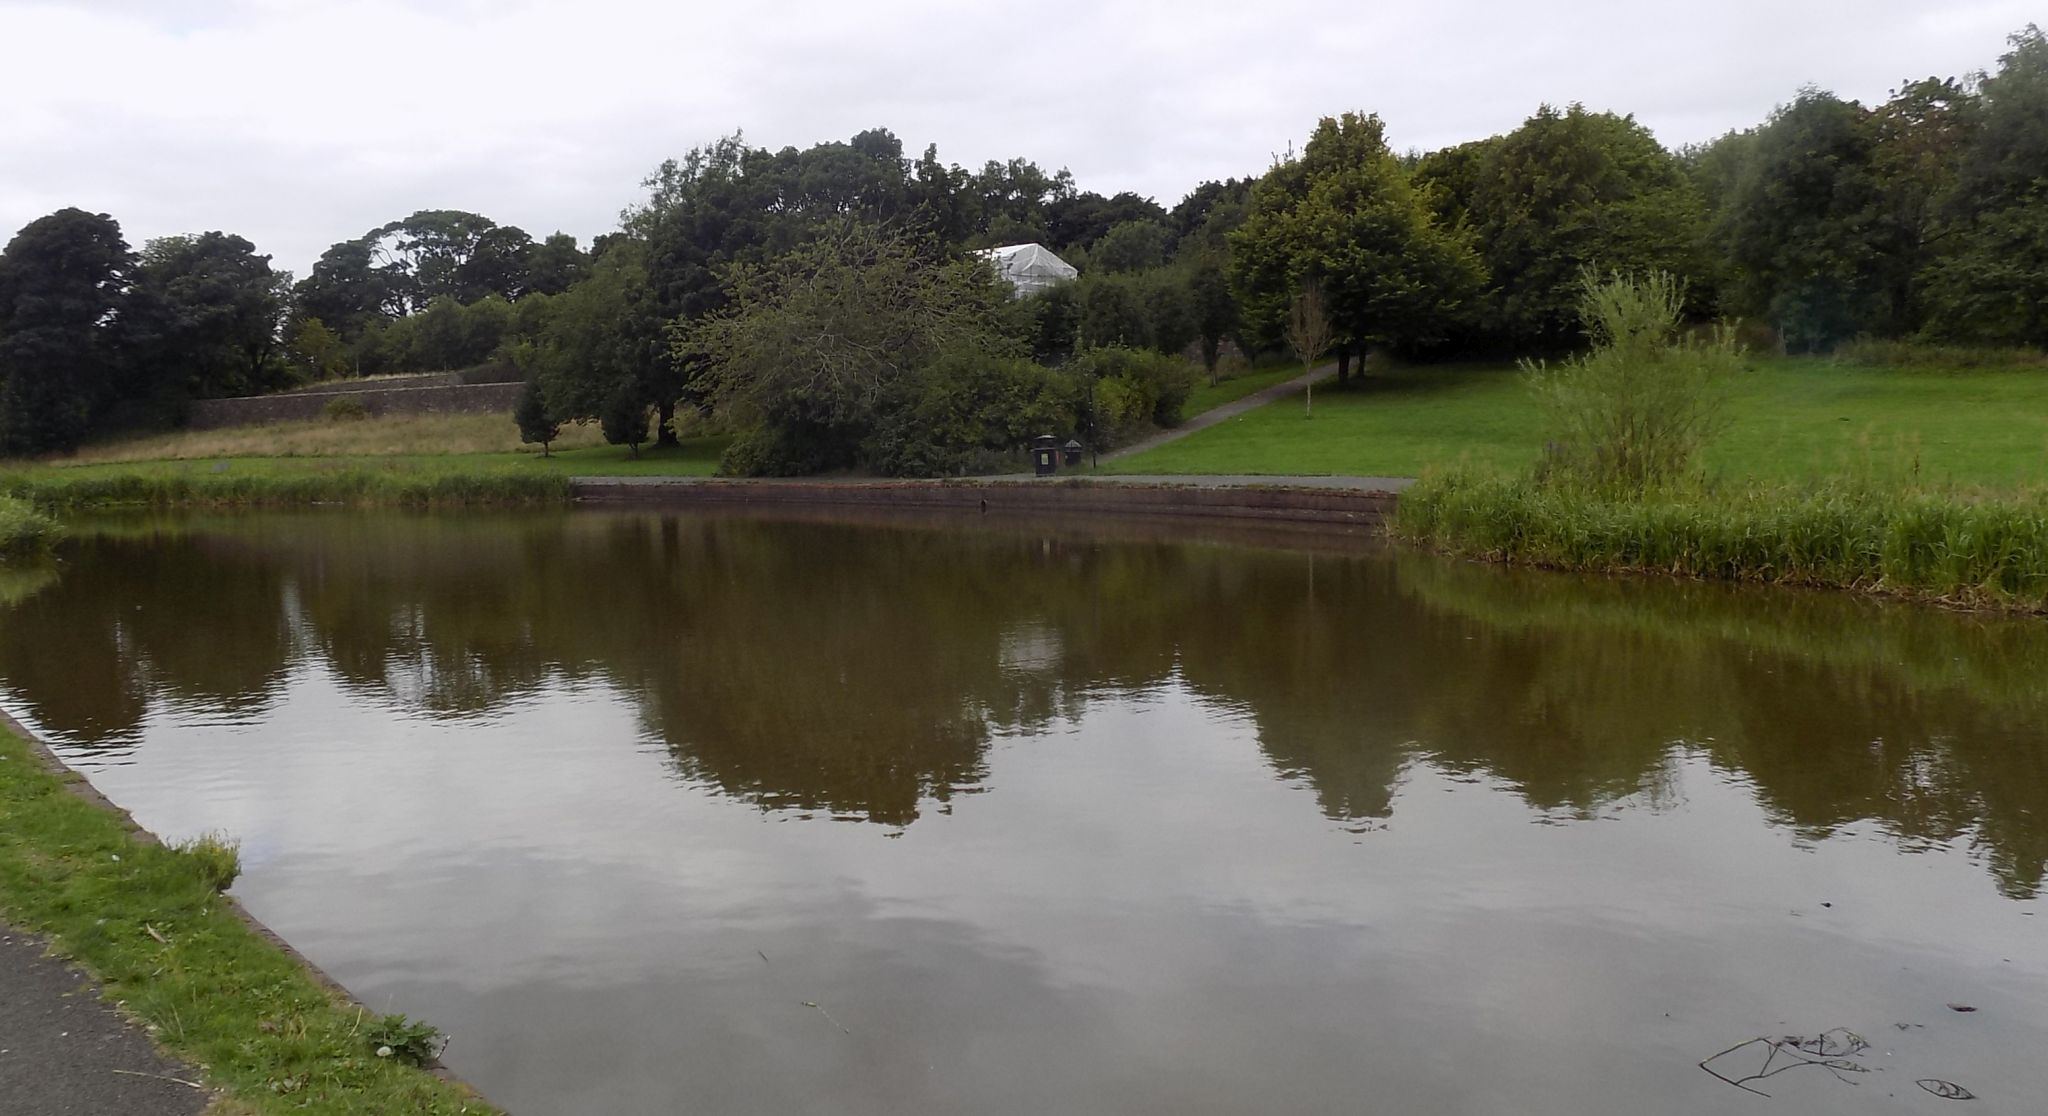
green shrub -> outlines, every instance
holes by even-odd
[[[1067,366],[1085,385],[1094,382],[1094,419],[1102,448],[1122,443],[1152,427],[1172,427],[1182,422],[1183,410],[1199,379],[1197,369],[1186,360],[1150,351],[1108,345],[1083,351]]]
[[[51,516],[39,511],[31,502],[0,495],[0,562],[36,558],[46,555],[61,536],[61,527]]]
[[[1027,360],[949,353],[908,379],[862,448],[862,458],[875,472],[903,476],[936,476],[994,472],[1010,466],[1019,450],[1039,434],[1052,433],[1064,439],[1078,433],[1081,392],[1074,375],[1050,370]]]
[[[1603,280],[1587,273],[1580,308],[1593,349],[1556,365],[1525,361],[1523,367],[1547,420],[1551,440],[1548,469],[1578,483],[1638,490],[1670,481],[1686,472],[1699,450],[1722,428],[1727,389],[1744,360],[1730,330],[1717,328],[1706,338],[1680,333],[1685,285],[1667,272],[1653,272],[1641,277],[1616,275]]]
[[[371,417],[364,401],[351,394],[338,396],[328,401],[322,408],[323,417],[330,422],[361,421]]]
[[[828,440],[788,427],[761,427],[737,435],[727,446],[720,459],[718,473],[725,476],[800,476],[820,472],[834,466],[833,455],[827,451]]]

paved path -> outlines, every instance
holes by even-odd
[[[1302,393],[1310,383],[1319,383],[1333,376],[1337,366],[1332,362],[1300,376],[1271,386],[1193,417],[1178,426],[1102,456],[1102,461],[1112,461],[1138,454],[1227,421],[1273,401]]]
[[[198,1082],[197,1073],[160,1056],[141,1029],[104,1001],[88,978],[73,966],[47,955],[41,940],[0,923],[0,1116],[197,1116],[211,1099],[211,1093],[180,1082]]]

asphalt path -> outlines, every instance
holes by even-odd
[[[49,955],[42,940],[0,923],[0,1116],[197,1116],[213,1098],[194,1071],[162,1056],[142,1029],[102,998],[96,985],[73,965]]]

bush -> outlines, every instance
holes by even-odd
[[[1038,434],[1052,433],[1064,439],[1079,432],[1081,391],[1074,377],[1027,361],[962,354],[943,356],[918,374],[886,411],[863,448],[862,457],[878,473],[903,476],[934,476],[997,472],[1009,465],[1012,456]]]
[[[836,465],[835,455],[824,448],[832,443],[828,440],[796,428],[779,426],[756,428],[739,434],[729,444],[721,456],[718,472],[726,476],[800,476],[824,471]]]
[[[343,395],[329,401],[322,408],[323,417],[330,422],[356,421],[367,420],[370,416],[364,401],[352,395]]]
[[[1567,479],[1600,487],[1640,490],[1682,476],[1698,452],[1721,428],[1727,387],[1744,360],[1730,330],[1717,328],[1707,338],[1680,335],[1685,284],[1663,271],[1639,277],[1616,275],[1604,280],[1586,274],[1580,310],[1594,349],[1557,365],[1525,361],[1523,367],[1547,419],[1552,441],[1548,467]]]
[[[599,416],[602,433],[609,444],[629,446],[634,457],[638,458],[638,446],[648,441],[649,409],[645,402],[632,391],[631,385],[622,385],[608,395]]]
[[[54,519],[40,511],[28,501],[0,495],[0,564],[12,560],[38,558],[47,555],[61,535],[61,528]]]
[[[1180,424],[1183,410],[1198,381],[1197,369],[1183,359],[1143,350],[1112,346],[1090,349],[1078,355],[1069,367],[1083,385],[1094,383],[1093,417],[1100,449],[1122,443],[1152,427],[1171,427]]]

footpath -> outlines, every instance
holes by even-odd
[[[43,940],[0,923],[0,1116],[197,1116],[213,1098],[194,1071],[162,1056],[139,1026],[101,998],[98,987],[75,966],[47,954]]]
[[[1192,417],[1178,426],[1103,455],[1102,460],[1112,461],[1136,455],[1238,417],[1266,404],[1304,392],[1312,384],[1320,383],[1335,376],[1336,364],[1326,364],[1295,378],[1279,383]]]

